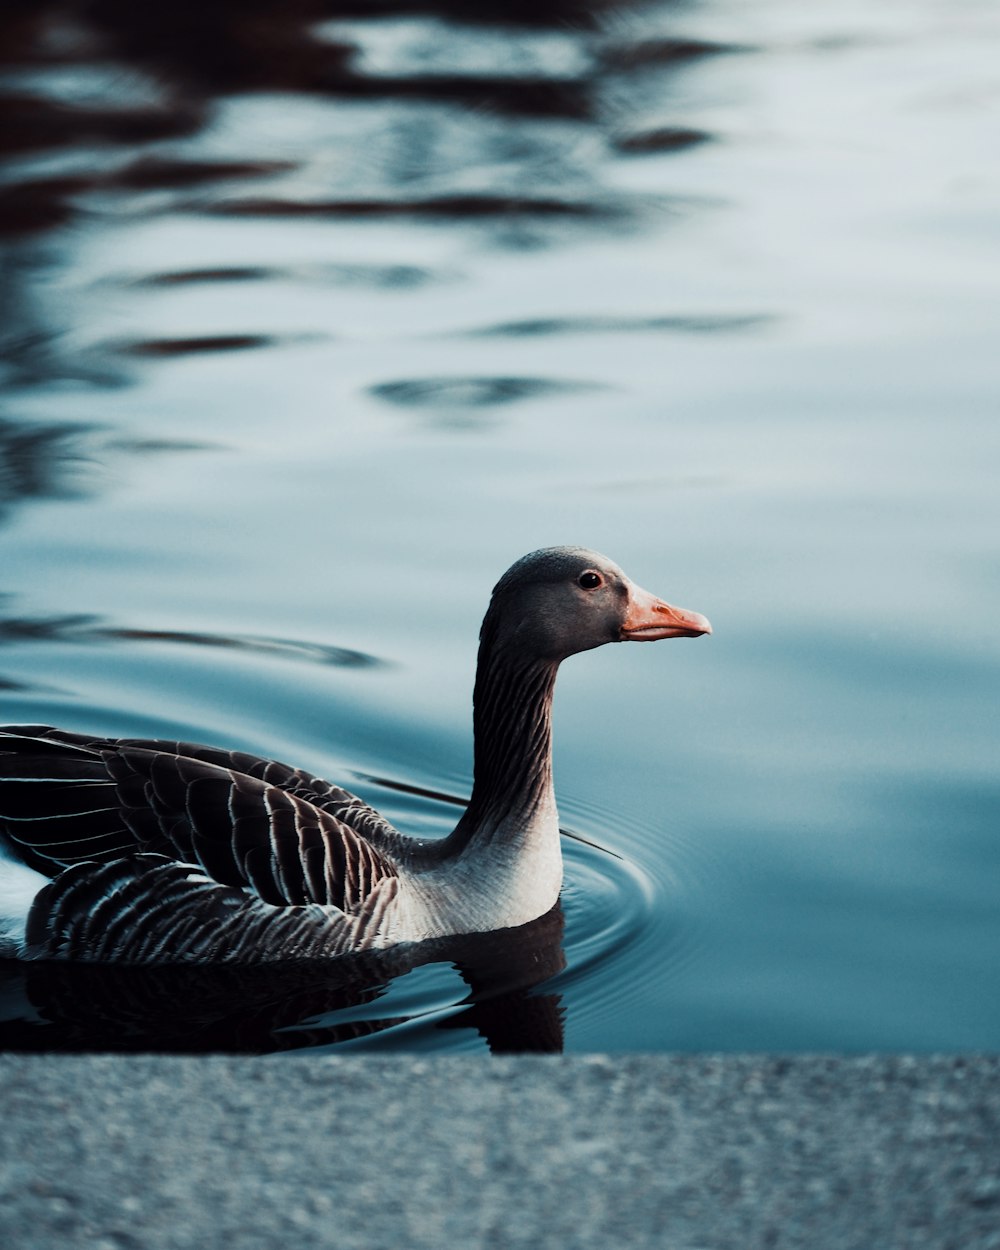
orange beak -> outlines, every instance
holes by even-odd
[[[630,590],[625,621],[621,628],[621,641],[650,641],[678,637],[695,637],[712,633],[712,628],[707,618],[701,614],[672,606],[638,587],[632,586]]]

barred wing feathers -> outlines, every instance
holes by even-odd
[[[386,907],[395,895],[397,880],[385,877],[369,895],[361,915],[346,917],[315,903],[294,907],[274,907],[236,887],[221,885],[200,873],[196,868],[152,853],[104,863],[77,864],[67,869],[40,891],[29,915],[24,954],[31,959],[63,959],[140,964],[199,962],[250,962],[277,959],[288,961],[326,958],[367,949],[378,932]]]
[[[140,740],[103,740],[32,726],[0,733],[0,828],[30,866],[50,876],[76,863],[107,863],[123,857],[153,853],[201,867],[209,878],[222,885],[251,888],[263,902],[277,906],[323,903],[348,912],[360,908],[381,881],[397,876],[390,858],[366,839],[365,831],[387,843],[398,836],[384,820],[349,793],[300,771],[244,754],[187,744]],[[362,832],[345,822],[353,815]]]

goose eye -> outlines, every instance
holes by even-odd
[[[602,583],[602,579],[600,575],[593,571],[589,570],[582,573],[578,578],[578,583],[582,588],[590,590],[599,587]]]

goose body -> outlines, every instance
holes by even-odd
[[[31,959],[76,959],[138,963],[259,961],[313,958],[384,949],[398,944],[519,926],[545,914],[557,901],[562,879],[560,839],[551,768],[551,707],[556,671],[566,656],[613,641],[647,641],[712,632],[705,617],[672,607],[637,587],[608,559],[584,548],[548,548],[519,559],[498,582],[482,625],[474,699],[475,768],[471,803],[448,838],[429,841],[406,837],[355,795],[301,770],[243,753],[182,742],[98,738],[39,725],[0,729],[0,953]]]

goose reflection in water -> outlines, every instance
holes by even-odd
[[[265,1054],[348,1043],[427,1018],[424,1029],[470,1030],[479,1035],[492,1053],[559,1052],[563,1049],[563,1009],[559,993],[538,990],[565,967],[563,913],[559,904],[544,916],[518,928],[446,939],[369,955],[257,965],[182,965],[130,966],[53,961],[0,961],[0,1049],[31,1051],[86,1051]],[[392,1004],[391,981],[433,964],[452,964],[469,991],[443,1012],[401,1011]],[[411,1035],[414,1048],[420,1048],[421,1027]]]

